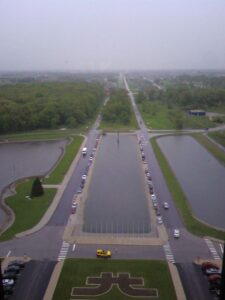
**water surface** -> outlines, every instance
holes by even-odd
[[[193,138],[190,136],[167,136],[157,139],[157,142],[168,161],[182,187],[182,188],[186,195],[193,211],[194,215],[198,218],[212,225],[225,229],[225,167],[218,162],[206,149]]]
[[[137,138],[133,135],[120,134],[118,143],[116,134],[109,134],[103,137],[99,149],[96,159],[96,163],[93,171],[93,175],[86,204],[84,215],[84,231],[93,232],[124,233],[145,233],[149,232],[149,215],[146,197],[144,187],[144,174],[141,163],[137,145]]]

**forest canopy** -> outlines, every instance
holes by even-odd
[[[129,97],[126,90],[120,89],[115,91],[111,94],[109,102],[104,106],[102,114],[103,120],[104,121],[114,123],[120,123],[125,125],[129,123],[131,119],[132,115],[132,111],[130,102]]]
[[[102,85],[98,83],[76,82],[70,83],[38,83],[26,84],[6,85],[0,87],[0,134],[39,129],[51,129],[63,126],[73,128],[75,128],[85,123],[94,116],[102,103],[104,94]]]

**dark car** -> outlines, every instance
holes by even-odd
[[[15,266],[20,267],[18,268],[23,269],[25,267],[25,263],[21,261],[16,260],[11,262],[8,264],[8,267]]]
[[[22,269],[18,266],[11,265],[13,266],[9,266],[5,269],[4,273],[11,272],[15,272],[17,275],[20,271]]]
[[[13,291],[13,286],[8,286],[10,285],[6,286],[4,286],[3,285],[4,295],[12,295]]]

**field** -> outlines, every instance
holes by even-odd
[[[118,300],[131,299],[137,300],[140,299],[155,299],[164,300],[166,299],[175,300],[176,298],[175,292],[168,268],[167,263],[162,261],[156,261],[142,260],[138,261],[132,260],[117,260],[95,259],[67,259],[64,263],[63,269],[58,282],[56,289],[54,293],[53,300],[80,299],[111,300],[114,299]],[[89,286],[89,289],[85,288],[86,279],[93,283],[98,281],[101,286],[95,290],[96,284]],[[135,293],[149,293],[152,297],[146,296],[134,296]],[[133,289],[129,287],[129,280],[133,282]],[[138,281],[142,282],[143,286],[139,285]],[[138,289],[143,289],[143,291],[138,291]],[[133,292],[133,296],[128,296]],[[108,275],[104,275],[103,273],[108,273]],[[119,277],[123,278],[122,280],[118,279]],[[119,273],[123,273],[122,277]],[[89,296],[91,292],[93,296]]]
[[[149,103],[139,104],[138,107],[141,114],[147,127],[153,129],[182,129],[207,128],[214,127],[217,125],[211,121],[206,117],[192,116],[188,115],[188,113],[178,108],[180,107],[169,108],[165,105],[158,103],[153,103]]]

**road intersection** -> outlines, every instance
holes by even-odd
[[[167,235],[165,240],[157,244],[151,243],[151,240],[144,239],[139,243],[135,243],[135,239],[121,239],[121,242],[111,242],[110,236],[102,240],[101,245],[111,249],[114,259],[157,259],[166,260],[177,265],[183,283],[189,299],[195,300],[212,299],[208,293],[206,288],[206,292],[199,290],[199,280],[193,281],[191,276],[196,276],[197,272],[193,262],[200,259],[221,260],[222,254],[220,242],[214,241],[207,237],[204,239],[194,236],[187,231],[175,206],[149,141],[150,135],[138,110],[132,93],[124,76],[124,83],[129,95],[140,129],[137,133],[137,137],[143,146],[147,164],[151,170],[155,192],[157,196],[159,204],[162,208],[164,200],[169,203],[170,210],[161,210]],[[59,200],[60,200],[54,211],[49,213],[49,221],[36,231],[29,234],[20,235],[20,237],[0,244],[0,255],[5,256],[10,252],[10,256],[29,256],[35,263],[32,268],[32,274],[28,272],[27,276],[36,277],[36,281],[31,280],[26,284],[24,279],[24,286],[29,286],[29,290],[32,291],[32,299],[42,299],[46,289],[46,281],[50,280],[53,268],[52,262],[56,263],[69,257],[80,258],[94,258],[96,249],[99,245],[96,241],[96,236],[92,235],[85,243],[70,239],[66,240],[61,239],[65,236],[65,229],[69,224],[71,217],[71,205],[73,198],[80,186],[80,181],[89,159],[89,155],[84,157],[79,153],[69,175],[67,183]],[[88,149],[93,149],[95,145],[99,132],[98,127],[101,120],[99,115],[88,135],[85,144]],[[173,233],[174,228],[180,229],[181,234],[181,238],[174,240]],[[47,275],[43,278],[37,276],[41,268],[48,270]],[[26,292],[23,296],[23,300],[30,299],[30,295]],[[102,236],[97,236],[100,240]],[[19,292],[22,293],[22,287]]]

